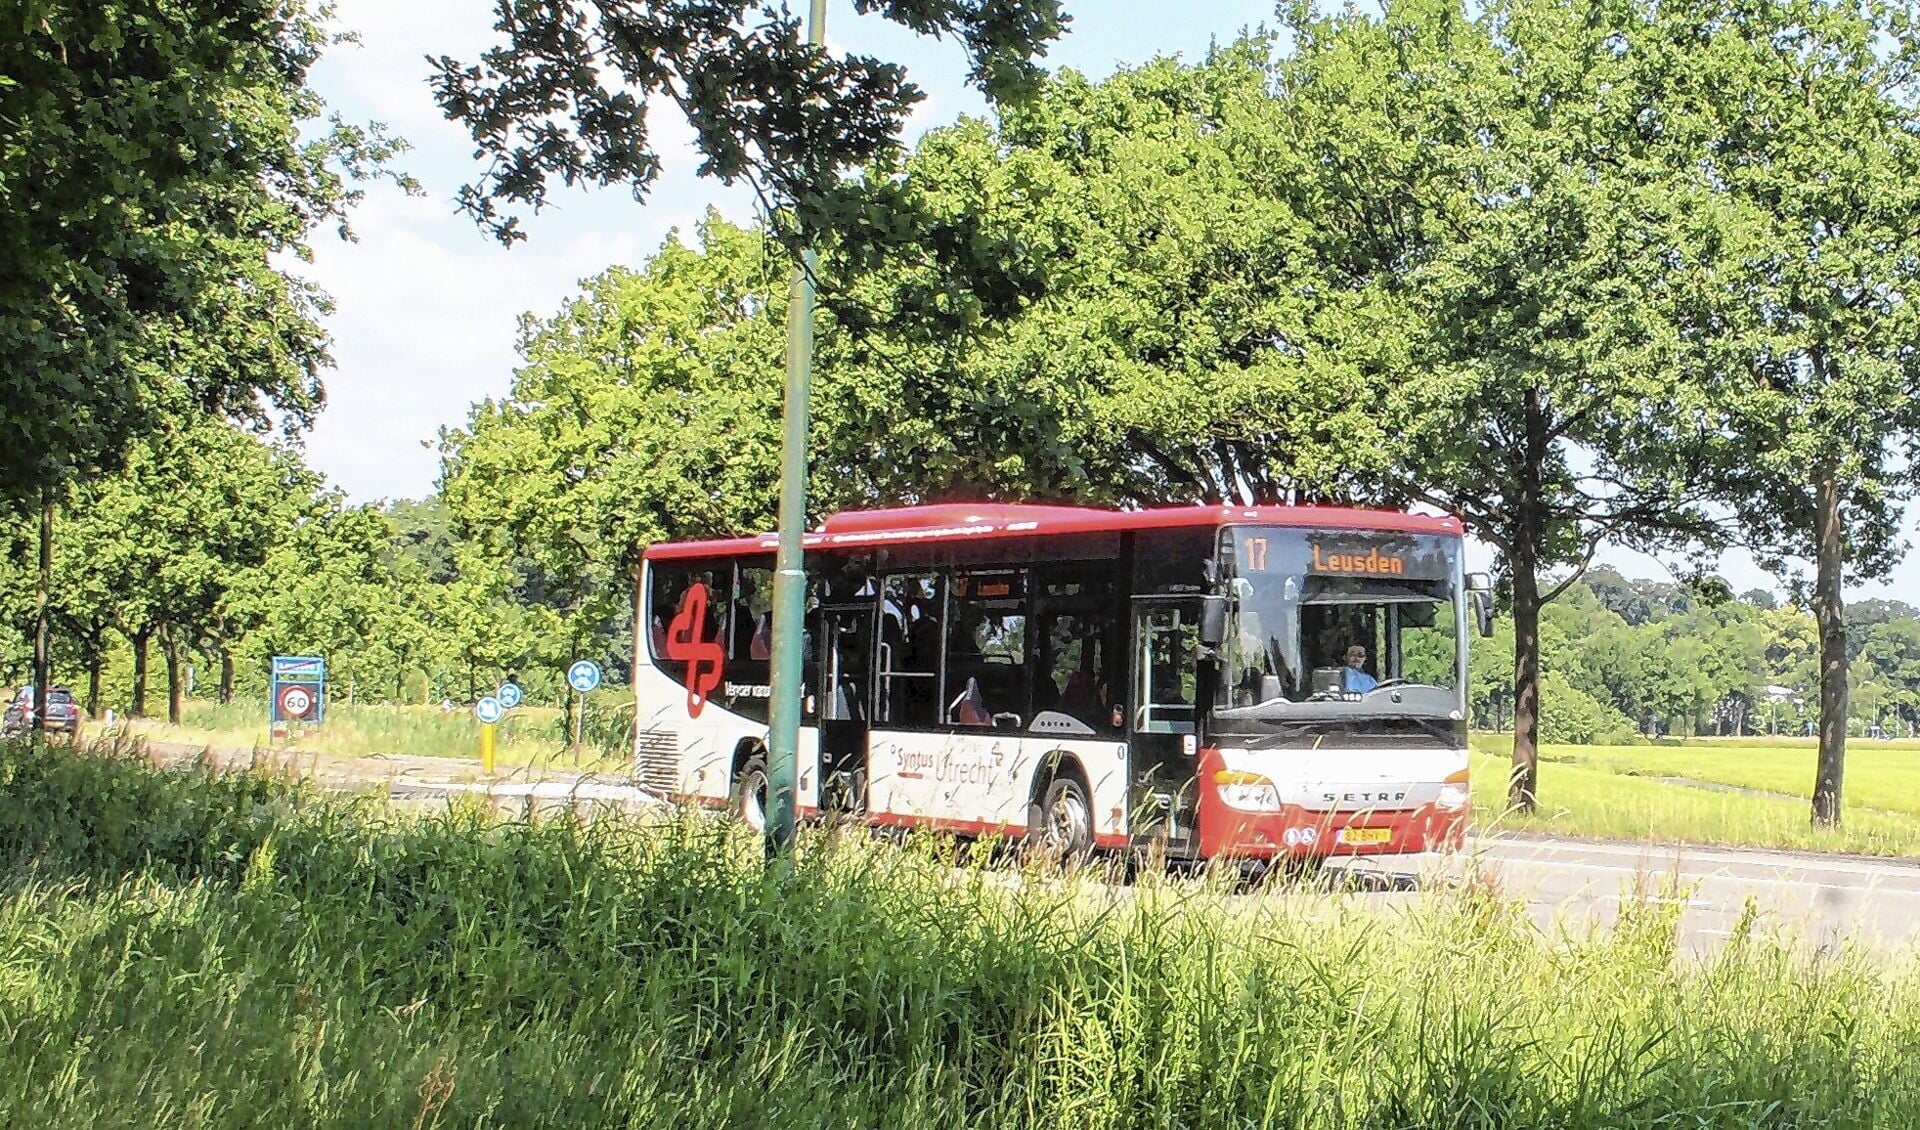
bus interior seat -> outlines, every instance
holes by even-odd
[[[993,714],[987,710],[977,677],[969,677],[961,693],[953,700],[948,709],[948,720],[950,724],[986,727],[994,724]]]

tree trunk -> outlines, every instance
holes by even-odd
[[[181,650],[174,631],[170,626],[162,625],[161,636],[166,671],[168,702],[168,722],[176,726],[181,724],[182,710],[182,691]]]
[[[1513,579],[1513,612],[1515,631],[1514,680],[1514,740],[1508,804],[1522,813],[1533,813],[1537,805],[1540,650],[1539,625],[1541,602],[1538,573],[1546,526],[1542,505],[1542,481],[1549,445],[1546,412],[1538,387],[1526,390],[1524,447],[1517,477],[1515,526],[1509,556]]]
[[[1540,655],[1539,621],[1541,604],[1535,565],[1530,555],[1516,553],[1513,563],[1513,614],[1515,633],[1513,734],[1514,740],[1508,804],[1522,812],[1532,813],[1537,805],[1537,785]]]
[[[151,629],[144,628],[128,636],[133,652],[133,682],[130,715],[137,718],[146,718],[148,659],[148,652]]]
[[[96,719],[101,718],[101,702],[103,675],[105,657],[104,639],[97,633],[89,654],[88,665],[88,687],[86,708],[89,718]]]
[[[1815,486],[1816,573],[1812,605],[1820,637],[1820,712],[1817,772],[1812,799],[1811,820],[1816,826],[1832,828],[1841,824],[1842,790],[1848,704],[1848,666],[1842,590],[1845,553],[1840,509],[1842,492],[1835,467],[1830,464],[1821,466]]]
[[[42,487],[42,499],[39,539],[38,571],[36,581],[33,670],[34,692],[32,729],[43,732],[46,724],[51,674],[50,598],[52,581],[52,557],[54,530],[54,493],[51,486]]]
[[[220,662],[220,675],[216,699],[223,705],[231,703],[233,691],[233,665],[230,652],[224,612],[215,617],[213,645]]]

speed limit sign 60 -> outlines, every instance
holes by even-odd
[[[303,684],[288,684],[281,687],[279,693],[280,712],[282,716],[291,719],[303,719],[309,717],[317,704],[317,699],[311,687]]]

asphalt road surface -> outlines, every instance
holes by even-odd
[[[1523,837],[1506,834],[1473,843],[1467,856],[1395,858],[1331,863],[1329,872],[1367,877],[1379,889],[1366,898],[1386,913],[1417,901],[1421,886],[1456,881],[1466,866],[1478,866],[1507,894],[1525,899],[1535,923],[1546,933],[1612,925],[1622,901],[1642,897],[1680,903],[1682,945],[1695,952],[1710,952],[1730,937],[1751,899],[1759,911],[1758,931],[1776,930],[1814,948],[1848,941],[1885,954],[1920,953],[1920,861],[1807,853]],[[505,811],[644,809],[655,803],[646,793],[623,782],[570,773],[513,771],[507,780],[477,782],[473,766],[422,758],[338,758],[280,754],[267,759],[333,788],[384,787],[399,803],[430,804],[479,793]],[[165,764],[209,755],[195,747],[156,745],[152,752]],[[235,751],[214,760],[245,765],[253,756]]]
[[[1708,953],[1731,936],[1751,899],[1758,910],[1757,932],[1779,931],[1813,948],[1849,941],[1882,954],[1913,953],[1920,947],[1920,861],[1754,850],[1502,836],[1476,843],[1469,853],[1506,893],[1525,898],[1536,924],[1545,932],[1612,924],[1624,899],[1647,898],[1680,903],[1682,946]],[[1349,871],[1377,873],[1401,890],[1458,876],[1465,863],[1430,859],[1374,862],[1351,866]],[[1403,893],[1377,896],[1386,907],[1418,897]]]

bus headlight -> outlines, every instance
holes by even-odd
[[[1277,812],[1282,806],[1279,791],[1273,782],[1263,775],[1237,770],[1221,770],[1214,773],[1213,782],[1222,799],[1228,806],[1242,811]]]
[[[1437,808],[1448,810],[1460,810],[1468,805],[1470,797],[1468,770],[1462,770],[1445,778],[1436,801]]]

